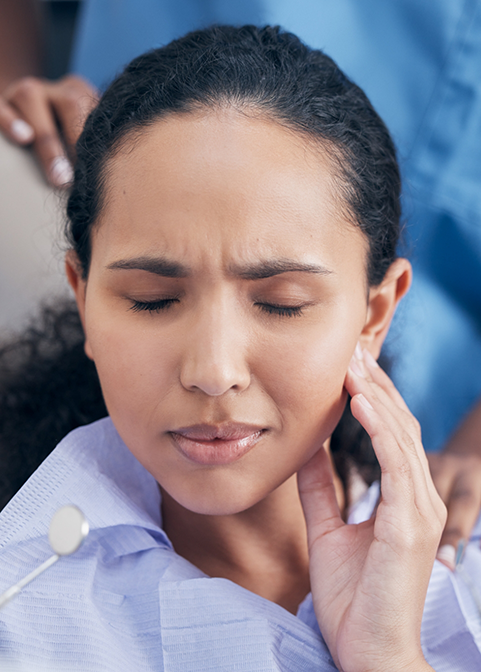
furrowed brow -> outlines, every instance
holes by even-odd
[[[175,278],[183,278],[188,276],[191,272],[189,268],[177,262],[160,257],[139,257],[135,258],[118,260],[108,265],[107,268],[114,270],[118,269],[123,270],[141,270],[161,276]]]
[[[315,274],[328,275],[333,272],[328,269],[320,265],[298,262],[300,261],[285,259],[274,259],[241,267],[239,266],[232,266],[228,269],[230,274],[249,280],[253,280],[266,278],[285,273],[292,272],[314,273]]]

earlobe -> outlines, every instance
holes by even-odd
[[[65,267],[67,279],[74,293],[84,333],[86,335],[85,316],[86,286],[86,282],[83,277],[80,263],[76,253],[72,250],[69,250],[66,255],[65,262]],[[91,349],[87,337],[85,336],[84,350],[87,356],[93,360]]]
[[[412,268],[410,262],[404,258],[399,258],[393,262],[389,268],[383,281],[379,286],[371,288],[369,294],[367,318],[360,339],[363,348],[367,348],[374,357],[378,358],[397,306],[402,297],[406,294],[410,286],[412,277]]]

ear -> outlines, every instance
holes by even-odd
[[[85,337],[84,349],[87,356],[93,360],[91,349],[87,337],[85,322],[86,285],[86,281],[83,276],[80,262],[77,255],[73,250],[69,250],[66,255],[65,262],[65,267],[67,279],[74,293]]]
[[[367,349],[377,359],[380,353],[381,348],[388,331],[397,306],[402,297],[406,294],[410,286],[412,277],[412,268],[408,259],[400,258],[393,262],[389,268],[383,281],[379,286],[371,288],[369,292],[367,318],[359,339],[362,347]]]

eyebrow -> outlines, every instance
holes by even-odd
[[[270,277],[285,273],[292,272],[314,273],[315,274],[327,275],[333,273],[328,269],[319,265],[281,258],[259,262],[245,266],[229,266],[229,274],[249,280],[261,279]]]
[[[191,274],[191,269],[183,264],[161,257],[138,257],[136,258],[119,260],[108,265],[107,269],[134,270],[141,270],[164,277],[179,278],[184,278]]]
[[[313,274],[328,275],[333,272],[328,269],[319,265],[281,258],[279,259],[267,260],[243,266],[235,265],[229,266],[228,271],[229,275],[248,280],[262,279],[290,272],[315,273]],[[173,278],[184,278],[189,276],[192,272],[189,266],[161,257],[142,257],[118,260],[108,265],[107,269],[134,270],[141,270],[161,276]]]

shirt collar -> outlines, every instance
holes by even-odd
[[[91,532],[90,538],[102,539],[102,535],[110,528],[122,526],[124,542],[117,548],[127,552],[130,547],[125,534],[128,528],[140,528],[146,531],[151,539],[153,546],[161,544],[172,546],[162,528],[160,491],[157,483],[151,474],[144,468],[126,447],[109,418],[105,418],[90,425],[76,429],[63,439],[0,514],[0,548],[10,544],[47,535],[51,518],[57,509],[67,504],[74,504],[80,508],[88,520]],[[135,533],[136,547],[131,550],[138,550],[139,533]]]

